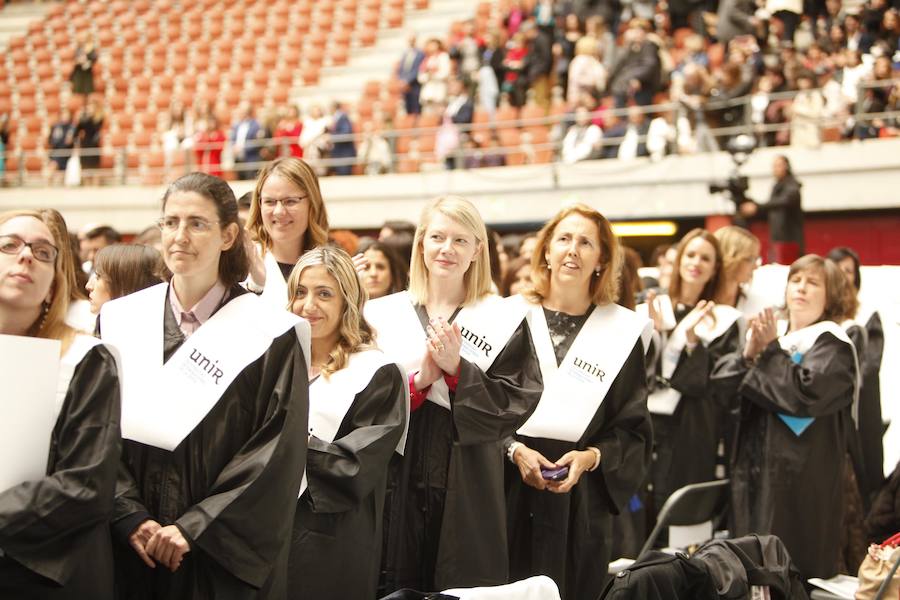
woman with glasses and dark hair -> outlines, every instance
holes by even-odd
[[[306,473],[308,487],[298,501],[294,521],[290,563],[289,598],[375,598],[381,563],[383,511],[389,464],[397,449],[402,451],[408,412],[408,390],[403,370],[375,346],[375,335],[362,313],[366,294],[349,255],[341,249],[326,246],[304,253],[288,280],[289,309],[311,323],[310,437]]]
[[[37,210],[0,213],[0,333],[3,339],[3,364],[39,347],[53,364],[29,364],[24,373],[3,371],[0,396],[21,407],[13,418],[0,408],[0,419],[9,424],[12,419],[23,435],[42,440],[42,456],[16,456],[22,446],[4,437],[4,447],[0,461],[0,598],[83,599],[111,600],[113,596],[113,554],[108,525],[112,512],[120,447],[119,424],[120,409],[117,365],[110,351],[95,338],[77,333],[65,320],[75,279],[71,249],[64,221],[56,210]],[[27,389],[48,372],[58,373],[58,379],[43,391]],[[33,430],[24,425],[33,419],[27,415],[35,413],[42,425]],[[21,476],[10,482],[13,470]]]
[[[851,311],[856,298],[846,292],[849,286],[839,268],[830,260],[809,254],[792,263],[788,274],[783,321],[769,307],[751,321],[745,347],[720,358],[710,379],[714,392],[723,402],[738,402],[741,412],[736,442],[732,456],[732,535],[771,534],[779,536],[803,577],[829,578],[839,571],[844,503],[844,471],[848,432],[854,428],[858,374],[854,345],[837,322]]]
[[[863,348],[857,348],[862,379],[859,400],[859,435],[861,446],[863,472],[858,474],[863,485],[863,499],[867,506],[872,496],[880,490],[884,482],[883,429],[880,386],[880,373],[884,347],[884,333],[880,314],[873,304],[860,299],[859,305],[854,321],[862,330],[865,342]],[[847,247],[836,247],[829,252],[828,258],[836,263],[847,278],[852,293],[858,296],[861,284],[860,258],[855,251]],[[848,335],[853,339],[855,334],[848,329]]]
[[[274,310],[239,285],[247,276],[248,262],[234,194],[226,181],[196,172],[175,180],[164,194],[161,219],[163,256],[172,280],[106,303],[101,310],[101,335],[119,349],[123,387],[123,451],[111,529],[117,544],[118,585],[122,598],[250,598],[283,596],[290,532],[283,519],[294,510],[305,465],[307,441],[309,328],[306,322],[285,310]]]

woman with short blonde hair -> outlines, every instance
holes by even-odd
[[[366,317],[377,331],[379,347],[406,369],[411,400],[409,436],[403,459],[390,483],[392,499],[388,519],[384,587],[389,591],[406,587],[425,590],[500,584],[508,581],[506,529],[503,509],[503,461],[499,449],[500,440],[514,432],[534,407],[540,395],[540,373],[525,321],[526,306],[520,298],[504,299],[490,293],[489,240],[482,218],[472,203],[460,197],[436,198],[425,207],[415,235],[409,291],[385,296],[366,304]]]

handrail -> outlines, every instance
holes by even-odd
[[[197,151],[212,150],[224,150],[230,141],[216,143],[192,143],[190,148],[181,147],[176,152],[184,153],[184,161],[174,160],[175,153],[168,153],[165,166],[159,167],[140,165],[136,168],[128,167],[129,157],[150,151],[161,152],[161,144],[115,148],[113,168],[94,170],[101,175],[111,176],[120,184],[128,183],[130,175],[165,175],[175,168],[192,168],[196,166],[194,156]],[[741,134],[757,135],[787,130],[791,127],[790,121],[778,123],[752,123],[749,118],[751,94],[737,98],[725,100],[711,98],[697,112],[701,116],[730,108],[743,107],[746,118],[739,120],[740,124],[707,129],[715,139]],[[411,159],[431,163],[439,158],[434,151],[409,150],[398,153],[397,145],[402,137],[414,140],[438,134],[442,125],[430,127],[417,127],[394,129],[378,132],[391,146],[390,166],[396,166],[402,161]],[[572,121],[572,113],[559,113],[538,117],[507,119],[457,125],[458,134],[468,134],[481,132],[554,126]],[[554,160],[558,159],[562,137],[544,142],[471,149],[458,148],[448,157],[457,163],[477,154],[500,154],[506,157],[531,149],[536,153],[552,151]],[[75,148],[9,152],[0,152],[0,157],[13,156],[18,160],[18,170],[13,182],[23,186],[26,180],[26,163],[33,155],[48,159],[73,156],[76,152],[81,156],[103,156],[103,148]],[[900,80],[859,81],[858,88],[859,96],[853,116],[857,124],[871,122],[877,119],[900,119],[900,111],[862,112],[862,90],[900,85]],[[654,114],[692,110],[677,100],[661,104],[626,108],[612,108],[595,111],[594,115],[605,118],[626,116],[636,109],[645,114]],[[361,156],[345,158],[321,158],[311,161],[319,169],[344,166],[366,166]],[[282,153],[295,138],[275,137],[245,141],[244,148],[280,146]],[[367,137],[364,133],[329,135],[331,144],[352,141],[358,145]],[[236,163],[229,170],[219,166],[222,171],[259,170],[267,161]],[[844,124],[844,118],[824,115],[815,121],[821,128]],[[770,102],[793,100],[798,91],[767,94]],[[599,149],[621,143],[624,138],[603,136]],[[646,142],[647,136],[639,136],[639,142]],[[46,162],[40,171],[45,171]]]

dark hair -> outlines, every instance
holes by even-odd
[[[241,196],[237,199],[237,202],[239,209],[250,209],[252,204],[253,190],[251,190],[246,192]]]
[[[96,253],[93,265],[96,276],[101,278],[108,284],[111,300],[133,293],[162,282],[167,273],[160,253],[151,247],[143,245],[116,244],[105,247]]]
[[[409,266],[405,260],[394,247],[381,241],[365,238],[360,244],[358,250],[361,254],[371,250],[381,252],[388,261],[391,275],[391,284],[388,290],[388,294],[394,293],[405,290],[408,284],[408,274]]]
[[[105,225],[101,225],[90,230],[85,234],[85,238],[89,240],[95,239],[102,236],[108,244],[112,244],[120,242],[122,238],[121,234],[113,228]]]
[[[722,255],[719,243],[713,234],[702,228],[695,228],[690,231],[682,238],[677,247],[677,252],[668,292],[673,301],[681,301],[682,285],[680,270],[683,255],[688,244],[696,238],[700,238],[707,242],[713,247],[715,255],[715,263],[711,277],[702,290],[698,300],[714,300],[719,289],[722,270]]]
[[[414,236],[405,232],[391,234],[385,238],[377,241],[385,246],[391,248],[402,260],[407,267],[407,271],[411,260]]]
[[[491,274],[491,278],[499,293],[502,283],[503,274],[501,270],[500,259],[497,246],[500,241],[500,236],[496,231],[488,227],[487,229],[488,237],[487,241],[489,254],[489,259]]]
[[[402,233],[408,234],[411,238],[415,235],[416,225],[410,221],[400,220],[387,220],[382,224],[382,229],[387,228],[391,230],[393,235],[404,234]]]
[[[234,193],[228,183],[221,179],[204,173],[194,172],[180,177],[170,184],[163,197],[162,204],[163,210],[170,195],[176,192],[194,192],[208,199],[215,205],[219,221],[219,228],[223,229],[232,224],[236,225],[237,232],[234,242],[230,248],[222,252],[219,262],[219,279],[227,288],[247,279],[249,271],[249,258],[246,251],[243,237],[244,233],[239,224],[238,217],[238,208]]]
[[[524,257],[516,257],[509,262],[506,273],[504,275],[499,291],[502,296],[507,297],[511,295],[511,288],[517,277],[517,273],[522,267],[531,265],[531,260]]]
[[[642,266],[642,260],[639,253],[632,248],[622,245],[624,259],[619,287],[620,291],[617,303],[621,306],[633,310],[635,309],[637,295],[643,290],[643,283],[638,271]]]
[[[854,276],[853,281],[855,289],[859,291],[861,284],[860,259],[857,253],[852,249],[848,247],[834,247],[828,254],[826,258],[830,259],[836,264],[847,258],[852,258],[854,265]]]

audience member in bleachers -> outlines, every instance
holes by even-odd
[[[570,164],[592,158],[597,154],[603,135],[599,126],[591,122],[589,111],[583,107],[578,107],[575,111],[575,122],[569,129],[562,143],[561,158],[563,163]]]
[[[420,110],[419,100],[421,87],[418,79],[420,66],[424,58],[424,53],[417,46],[416,34],[412,32],[408,34],[408,45],[401,56],[396,72],[396,77],[403,83],[403,97],[406,114],[419,114]]]
[[[98,170],[100,163],[101,133],[105,118],[105,113],[102,101],[96,97],[92,97],[83,110],[77,124],[75,134],[80,149],[79,154],[82,172],[82,182],[91,185],[99,185],[100,177]]]
[[[197,129],[193,139],[193,144],[196,163],[195,167],[197,171],[203,172],[220,178],[222,174],[222,155],[227,138],[225,133],[221,128],[215,115],[210,113],[209,115],[196,121]]]
[[[790,106],[790,142],[792,146],[798,147],[817,148],[821,143],[821,120],[824,115],[825,107],[825,102],[821,93],[814,88],[814,76],[808,72],[801,72],[797,78],[798,92]]]
[[[648,39],[647,32],[648,24],[638,20],[634,20],[623,35],[624,44],[615,63],[610,72],[608,80],[608,87],[617,107],[621,108],[631,101],[643,106],[651,104],[660,83],[661,69],[658,46]]]
[[[265,131],[261,124],[254,116],[254,108],[250,103],[245,101],[241,105],[238,110],[238,119],[232,126],[229,135],[229,140],[232,145],[235,164],[235,170],[239,179],[244,180],[254,179],[260,167],[261,157],[262,141],[266,136]]]
[[[484,41],[475,35],[475,23],[471,19],[463,22],[460,39],[450,41],[449,55],[456,63],[456,75],[461,78],[467,87],[473,83],[476,77],[476,73],[481,65],[481,57],[485,45]]]
[[[389,143],[376,129],[376,125],[372,121],[368,121],[363,124],[362,131],[363,136],[358,149],[358,159],[365,175],[375,175],[390,172],[393,161],[393,157]]]
[[[51,153],[50,157],[51,179],[57,183],[61,182],[75,145],[75,139],[76,125],[73,120],[71,112],[65,107],[60,113],[58,119],[50,129],[48,140],[48,147]]]
[[[426,42],[423,59],[420,65],[418,79],[421,86],[419,101],[423,110],[427,110],[437,113],[446,102],[447,96],[447,83],[452,74],[452,66],[449,55],[445,49],[444,44],[440,39],[432,38]]]
[[[792,559],[804,577],[830,577],[838,572],[841,549],[844,466],[848,432],[853,426],[858,378],[853,345],[834,319],[845,312],[847,280],[834,262],[809,254],[791,264],[786,288],[784,321],[778,321],[772,309],[767,309],[752,320],[745,348],[726,355],[717,364],[710,381],[721,401],[740,404],[741,416],[732,462],[731,487],[733,524],[730,534],[739,536],[753,533],[777,535],[784,543]]]
[[[597,98],[606,87],[606,80],[607,74],[602,62],[598,58],[598,43],[593,37],[583,36],[576,42],[574,49],[574,56],[571,60],[566,78],[567,83],[566,98],[573,104],[585,92]]]
[[[435,153],[438,159],[443,161],[447,169],[454,169],[456,165],[456,152],[459,148],[461,135],[458,126],[471,124],[474,116],[474,102],[462,80],[453,77],[449,82],[447,105],[443,113],[442,125],[437,134]]]
[[[537,26],[534,21],[528,21],[522,27],[527,43],[528,49],[525,57],[524,72],[528,87],[534,92],[535,101],[544,109],[548,109],[550,104],[551,76],[553,70],[552,35],[542,28]]]
[[[331,147],[330,131],[331,123],[331,117],[324,114],[321,106],[316,103],[308,107],[302,121],[303,126],[299,141],[307,161],[315,167],[316,174],[320,176],[324,175],[326,171],[319,163],[320,159],[327,158]]]
[[[94,68],[98,58],[98,53],[91,32],[84,31],[78,35],[74,66],[70,75],[70,80],[72,84],[72,93],[83,96],[86,105],[89,97],[95,92],[94,73]]]
[[[357,157],[354,139],[346,139],[353,134],[353,127],[348,114],[342,103],[335,101],[331,118],[332,147],[330,154],[331,159],[346,161],[352,159]],[[332,174],[341,176],[352,175],[353,164],[334,164],[331,168]]]
[[[555,64],[555,84],[566,90],[569,88],[569,78],[571,62],[577,54],[577,44],[584,35],[579,17],[576,13],[570,12],[559,16],[562,18],[563,25],[555,28],[552,50]],[[563,8],[560,3],[557,8]]]
[[[279,151],[276,156],[290,156],[298,158],[303,158],[303,148],[300,144],[300,137],[302,133],[303,124],[301,118],[299,109],[296,105],[292,104],[283,109],[283,113],[275,129],[274,136],[279,147]]]
[[[650,122],[646,114],[638,106],[633,106],[628,109],[627,124],[622,141],[618,149],[617,158],[621,160],[631,160],[635,158],[649,156],[646,136],[648,135]]]

